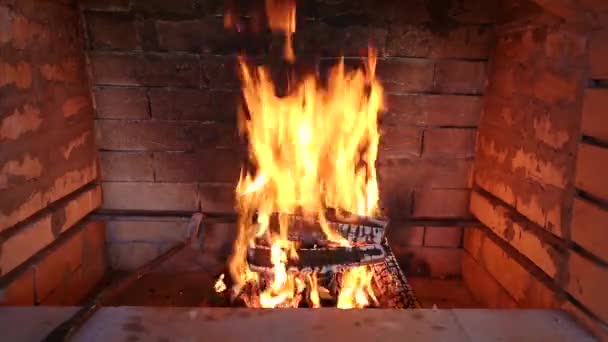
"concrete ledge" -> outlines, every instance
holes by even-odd
[[[233,341],[259,340],[264,341],[368,341],[372,340],[451,341],[593,341],[592,337],[581,328],[564,312],[547,310],[488,310],[466,309],[444,310],[421,309],[413,310],[353,310],[321,309],[317,310],[297,309],[259,310],[220,308],[108,307],[100,309],[76,334],[73,341],[174,341],[178,340]],[[36,307],[6,307],[0,309],[0,328],[6,341],[38,341],[48,334],[54,326],[71,315],[76,308]]]

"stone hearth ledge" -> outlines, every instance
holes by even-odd
[[[346,310],[332,309],[286,309],[264,310],[220,308],[130,307],[103,307],[82,326],[72,340],[77,341],[291,341],[394,341],[398,340],[419,341],[591,341],[595,340],[564,312],[548,310],[433,309],[396,310],[392,309]],[[0,307],[0,329],[4,341],[40,341],[56,326],[76,312],[77,307]]]

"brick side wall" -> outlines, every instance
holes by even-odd
[[[608,337],[608,306],[599,289],[608,286],[607,260],[603,251],[605,232],[601,223],[606,214],[607,184],[600,175],[603,163],[608,159],[604,134],[607,124],[598,117],[602,105],[606,75],[601,71],[608,63],[601,38],[604,31],[558,18],[529,2],[514,14],[513,7],[501,11],[512,18],[499,25],[497,46],[489,70],[489,83],[479,130],[470,207],[473,213],[488,229],[466,229],[464,241],[464,278],[479,301],[498,307],[512,307],[561,308],[571,312],[599,336]],[[493,280],[479,285],[475,282],[480,273]]]
[[[49,299],[51,292],[59,287],[57,281],[72,283],[61,274],[42,272],[43,265],[50,264],[53,253],[44,251],[53,250],[73,232],[73,227],[89,213],[101,205],[101,188],[91,183],[98,177],[98,161],[93,124],[93,109],[87,77],[78,12],[75,1],[24,0],[20,1],[5,1],[0,4],[0,109],[0,291],[0,304],[62,303],[77,304],[76,295],[69,301]],[[79,277],[77,293],[87,292],[93,287],[105,270],[105,263],[89,275],[84,273],[84,261],[69,269],[70,277]],[[104,254],[103,244],[96,244],[88,253]],[[36,278],[36,294],[31,290],[34,284],[32,276]],[[62,258],[73,258],[69,251]],[[76,243],[79,252],[83,243]]]
[[[243,146],[236,133],[236,110],[239,99],[239,82],[235,70],[235,56],[242,50],[262,63],[270,63],[278,72],[286,66],[275,60],[281,50],[280,39],[268,33],[231,32],[223,29],[221,1],[81,1],[85,27],[97,116],[96,126],[102,164],[103,209],[117,211],[233,211],[233,188],[239,175]],[[299,1],[295,47],[298,58],[297,68],[310,70],[314,62],[320,62],[322,70],[345,54],[347,65],[360,62],[370,41],[379,51],[377,73],[387,92],[387,112],[381,118],[382,135],[378,165],[382,206],[394,221],[409,219],[438,219],[451,221],[470,218],[468,207],[471,171],[478,124],[486,82],[486,62],[492,45],[495,1],[456,1],[438,9],[423,1],[397,2],[343,2]],[[459,252],[445,252],[446,246],[414,247],[415,254],[425,259],[449,258],[453,264],[442,273],[459,274]],[[409,235],[409,228],[402,228],[402,234]]]

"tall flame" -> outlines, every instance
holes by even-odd
[[[266,0],[265,3],[267,17],[269,26],[272,31],[282,32],[285,36],[284,56],[287,61],[292,62],[295,60],[295,55],[293,51],[292,38],[296,30],[296,11],[295,0]]]
[[[239,233],[230,262],[230,269],[237,291],[248,282],[261,280],[259,274],[252,271],[246,261],[247,249],[257,237],[265,237],[271,242],[272,281],[260,295],[260,307],[296,306],[306,289],[313,307],[320,307],[316,274],[296,274],[287,270],[287,260],[297,258],[295,247],[288,239],[288,221],[286,215],[279,215],[279,232],[269,230],[270,218],[274,213],[289,214],[297,213],[319,223],[328,240],[342,246],[348,246],[349,242],[329,226],[325,213],[327,208],[362,215],[372,215],[377,211],[378,189],[375,165],[379,140],[377,123],[378,113],[382,108],[383,89],[375,78],[376,52],[370,49],[364,68],[346,72],[343,58],[330,70],[327,83],[323,84],[316,75],[309,75],[291,88],[286,96],[278,96],[269,70],[265,67],[250,67],[243,58],[239,60],[242,83],[242,92],[247,110],[240,113],[239,122],[241,133],[247,137],[254,170],[243,170],[237,188],[237,208],[240,214]],[[350,308],[367,306],[369,297],[374,300],[370,285],[372,272],[366,266],[345,272],[342,289],[339,298],[339,307]],[[292,1],[267,1],[266,6],[271,27],[283,30],[289,35],[295,31],[295,6]],[[289,43],[285,54],[288,60],[293,53]],[[282,17],[277,13],[289,13]]]

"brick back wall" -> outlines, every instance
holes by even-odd
[[[52,263],[50,250],[54,250],[86,215],[101,205],[101,189],[93,183],[98,174],[98,159],[93,126],[93,108],[87,78],[79,20],[79,12],[74,1],[21,0],[17,1],[3,1],[0,6],[0,120],[0,304],[23,304],[44,303],[52,291],[59,287],[57,281],[60,275],[39,271],[48,263]],[[78,293],[90,291],[105,271],[104,264],[85,276],[83,267],[71,268],[68,273],[86,280],[80,281],[60,278],[68,284],[79,286]],[[15,291],[24,292],[34,285],[32,277],[36,277],[36,286],[45,288],[44,293],[28,291],[26,296],[15,295]],[[105,256],[103,244],[96,244],[87,253]],[[62,258],[80,260],[80,255],[71,255],[74,249],[62,253]],[[69,304],[78,304],[75,296]]]
[[[102,164],[103,209],[137,211],[233,211],[233,188],[239,175],[243,146],[236,133],[236,108],[240,97],[235,65],[236,55],[243,50],[257,62],[271,64],[276,71],[286,66],[276,60],[281,50],[280,39],[267,32],[255,33],[225,31],[223,25],[221,1],[189,1],[169,2],[141,0],[107,1],[82,1],[82,6],[96,109],[96,129]],[[310,68],[314,63],[333,64],[344,54],[347,64],[360,62],[370,41],[379,51],[377,73],[385,88],[388,111],[381,116],[382,137],[378,165],[382,206],[392,220],[423,219],[457,220],[470,218],[468,207],[472,161],[486,80],[486,62],[492,45],[495,1],[449,1],[440,10],[421,0],[402,4],[398,1],[367,1],[347,2],[299,1],[297,30],[294,43],[298,59],[297,68]],[[434,245],[431,252],[448,259],[455,253]]]
[[[593,329],[596,334],[606,337],[607,309],[606,301],[598,291],[608,285],[605,256],[601,251],[605,245],[604,230],[600,228],[606,206],[606,183],[600,180],[606,145],[603,134],[607,123],[599,118],[606,75],[601,72],[608,60],[597,56],[605,53],[601,37],[604,31],[553,15],[533,3],[519,1],[518,14],[514,15],[512,7],[502,11],[509,19],[499,24],[497,46],[489,67],[489,83],[479,129],[471,199],[471,212],[489,229],[467,229],[464,240],[463,277],[478,300],[494,307],[562,308],[571,312]],[[478,278],[486,278],[481,284]]]

